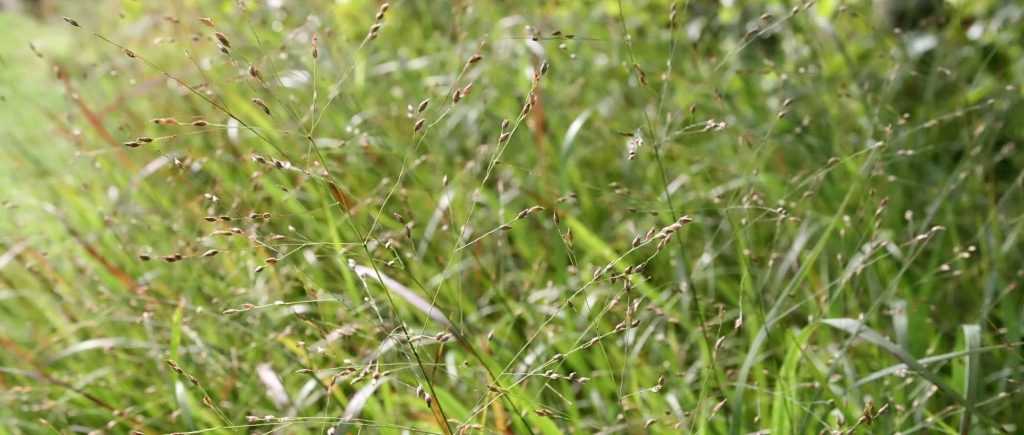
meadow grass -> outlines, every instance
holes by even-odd
[[[699,433],[704,434],[1015,433],[1021,430],[1022,321],[1022,184],[1024,8],[1011,2],[908,2],[641,0],[476,2],[458,1],[127,1],[65,2],[44,18],[3,13],[0,126],[4,138],[0,236],[0,433]]]

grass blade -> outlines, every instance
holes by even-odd
[[[965,382],[964,391],[966,403],[966,407],[965,411],[961,416],[959,431],[961,435],[970,434],[971,419],[975,406],[980,376],[980,353],[975,351],[980,347],[981,337],[980,326],[976,324],[963,325],[963,330],[967,354],[965,360],[966,365],[965,370]]]
[[[861,338],[881,348],[902,362],[911,370],[935,386],[948,397],[970,411],[976,411],[971,408],[970,402],[947,383],[930,371],[911,355],[876,331],[868,327],[858,320],[845,318],[822,319],[824,324]],[[1000,431],[1005,432],[998,423],[982,414],[977,415],[983,417],[989,424]]]

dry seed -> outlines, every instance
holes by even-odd
[[[271,111],[267,105],[262,99],[258,98],[253,98],[252,101],[254,104],[261,108],[263,112],[267,115],[271,115]]]
[[[222,46],[226,48],[230,48],[231,46],[230,42],[226,36],[226,35],[221,32],[215,32],[215,36]]]

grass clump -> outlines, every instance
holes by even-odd
[[[1021,7],[1003,2],[661,1],[540,2],[201,1],[163,4],[103,0],[96,5],[67,2],[37,17],[0,15],[18,33],[3,41],[3,193],[0,229],[0,433],[712,433],[1016,433],[1024,423],[1013,406],[1020,398],[1022,180]]]

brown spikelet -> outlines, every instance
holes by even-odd
[[[216,256],[219,252],[219,251],[211,249],[204,252],[201,256],[204,257],[209,257]]]
[[[472,65],[482,60],[482,55],[478,53],[475,53],[469,58],[467,62],[467,66]]]
[[[263,77],[261,73],[258,68],[254,65],[250,65],[249,69],[249,73],[251,77],[261,82],[263,81]]]
[[[319,57],[318,42],[318,35],[314,32],[311,39],[312,56],[315,60]]]
[[[375,21],[379,22],[383,20],[387,11],[388,11],[390,7],[389,3],[385,2],[379,7],[378,11],[375,16]]]
[[[539,212],[544,210],[544,207],[538,206],[534,206],[523,210],[518,213],[515,218],[517,220],[524,218],[534,213]]]
[[[261,108],[263,112],[267,115],[271,115],[271,111],[267,105],[262,99],[258,98],[253,98],[252,101],[254,104]]]
[[[366,38],[368,40],[372,40],[376,39],[379,35],[380,28],[382,27],[382,23],[378,22],[371,26]]]
[[[136,53],[131,50],[126,48],[126,49],[123,50],[125,55],[130,58],[136,58]]]
[[[69,17],[64,16],[66,17],[62,17],[63,20],[69,24],[75,27],[81,27],[79,23],[75,20]]]
[[[231,48],[231,44],[230,42],[224,33],[220,32],[215,32],[214,34],[216,38],[224,48]]]
[[[414,127],[414,132],[418,132],[422,130],[425,124],[425,119],[421,118],[415,122]]]
[[[179,122],[174,118],[157,118],[152,120],[153,123],[159,125],[179,125]]]
[[[343,207],[346,211],[350,209],[351,205],[351,201],[340,189],[334,182],[328,182],[328,186],[332,197],[339,205]]]
[[[215,26],[214,23],[213,19],[209,17],[202,17],[198,19],[201,23],[202,23],[208,27],[212,28]]]
[[[421,113],[425,111],[428,106],[430,102],[430,101],[429,97],[420,102],[418,106],[417,107],[417,113]]]
[[[209,125],[207,121],[203,120],[196,120],[191,123],[192,126],[199,127],[204,127]]]
[[[638,79],[642,86],[647,86],[648,82],[646,77],[646,73],[640,68],[639,64],[634,63],[633,67],[637,74]]]

